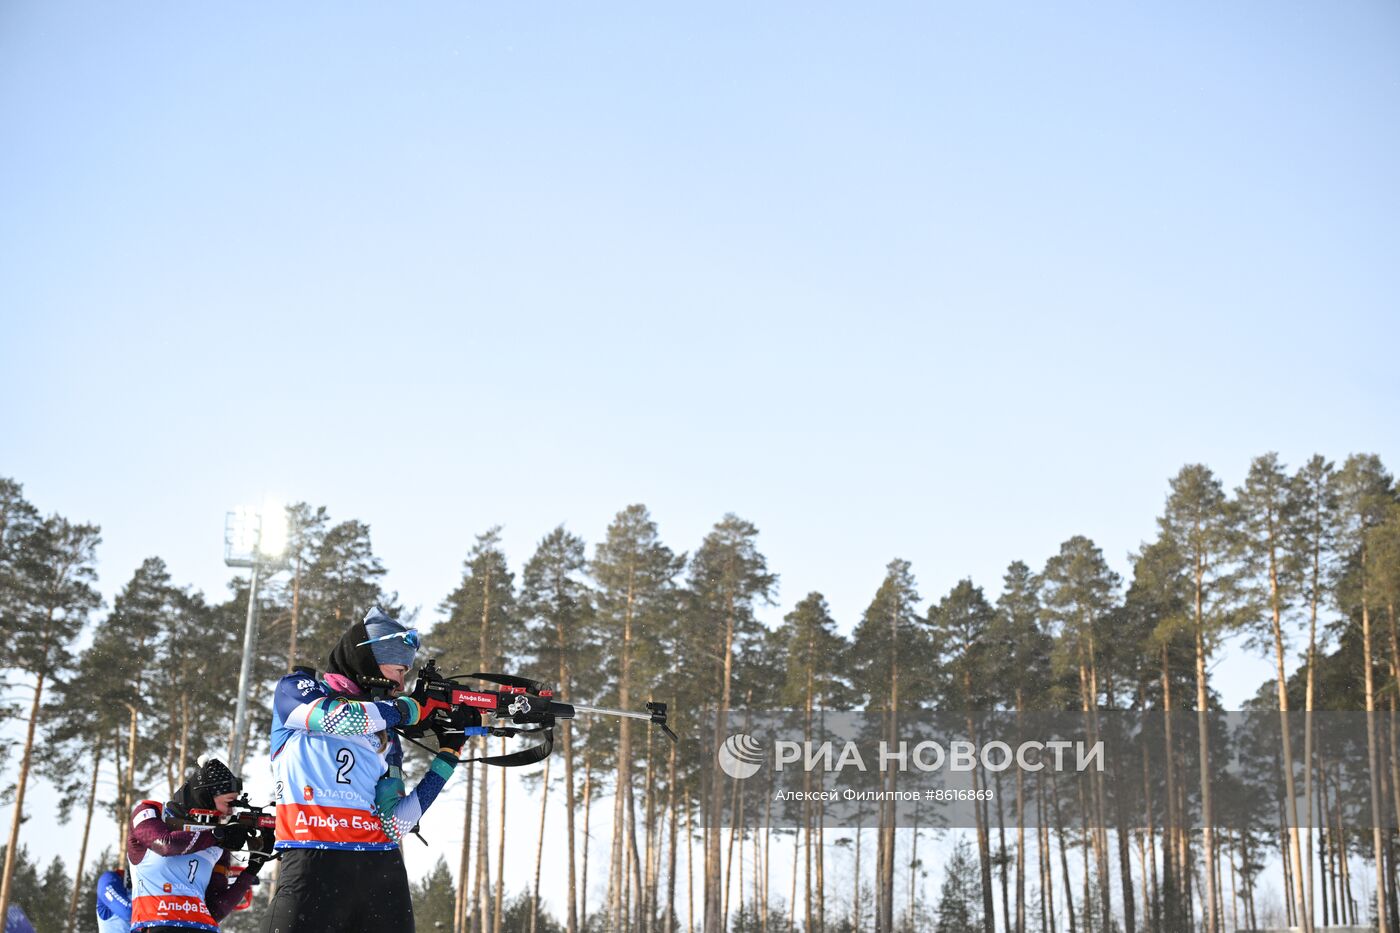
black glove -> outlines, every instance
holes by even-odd
[[[249,835],[247,829],[237,824],[230,824],[216,827],[212,830],[212,834],[222,848],[232,851],[243,849],[247,844]]]
[[[466,735],[462,728],[435,724],[433,728],[440,750],[448,750],[459,756],[466,740]]]
[[[275,830],[271,828],[265,828],[260,830],[250,839],[248,864],[244,871],[256,875],[263,865],[275,857],[274,844],[276,840]]]

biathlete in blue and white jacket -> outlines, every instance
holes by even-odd
[[[414,828],[455,770],[464,738],[461,733],[438,735],[440,750],[413,791],[406,794],[402,770],[403,754],[395,726],[416,724],[441,704],[430,700],[426,707],[401,694],[418,645],[417,635],[376,608],[347,631],[331,653],[324,679],[302,667],[280,681],[275,691],[271,741],[277,816],[276,848],[282,855],[278,886],[263,927],[266,933],[326,933],[354,930],[413,931],[412,900],[398,843]]]
[[[99,878],[96,887],[96,913],[99,933],[129,933],[132,909],[131,896],[122,871],[118,869],[104,872]]]

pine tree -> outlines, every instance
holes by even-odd
[[[74,924],[71,928],[75,933],[99,933],[95,914],[97,881],[104,872],[120,867],[121,861],[111,848],[103,850],[94,860],[91,867],[83,870],[73,892],[73,898],[78,906]]]
[[[825,707],[842,689],[842,663],[847,650],[846,642],[837,632],[825,598],[818,592],[811,592],[784,617],[783,624],[776,633],[782,647],[774,655],[782,660],[787,675],[777,695],[786,708],[803,710],[803,737],[806,742],[812,741],[813,713],[819,707]],[[820,841],[812,839],[816,829],[817,807],[804,796],[802,818],[804,896],[802,913],[804,930],[817,930],[824,919],[814,915],[814,883],[820,876],[814,861],[825,858]],[[792,874],[794,891],[798,874],[798,850],[795,844]],[[804,771],[803,782],[804,795],[811,793],[811,771]],[[798,912],[794,902],[789,911],[794,918]]]
[[[1004,683],[1013,697],[1019,732],[1022,714],[1026,711],[1028,699],[1044,696],[1049,687],[1050,671],[1051,639],[1041,628],[1040,583],[1025,563],[1016,560],[1008,568],[1003,578],[1002,594],[998,599],[990,637],[991,644],[1002,646],[995,675],[996,682]],[[1026,933],[1025,886],[1025,773],[1018,767],[1015,777],[1015,812],[1017,840],[1015,922],[1008,925],[1017,933]]]
[[[567,699],[574,693],[574,672],[584,670],[594,656],[593,596],[583,576],[586,568],[585,541],[560,526],[544,538],[523,571],[521,606],[533,647],[534,659],[541,673],[554,676],[558,692]],[[563,752],[567,859],[567,932],[574,933],[578,930],[575,837],[575,756],[573,723],[566,721],[560,725]],[[539,865],[536,872],[536,901],[538,897]],[[540,826],[541,845],[544,833],[543,817]],[[547,783],[541,794],[548,800]]]
[[[290,673],[299,663],[316,668],[318,660],[303,655],[300,641],[303,600],[302,596],[304,576],[309,568],[316,565],[318,555],[323,548],[330,519],[326,507],[313,507],[303,501],[286,507],[286,516],[288,533],[287,564],[290,574],[288,585],[290,592],[285,594],[283,600],[287,607],[286,618],[288,629],[286,673]]]
[[[149,690],[155,677],[149,661],[157,656],[163,636],[175,627],[181,593],[173,586],[163,561],[153,557],[145,560],[114,601],[113,609],[103,629],[111,640],[110,651],[124,651],[133,662],[112,699],[126,715],[122,752],[126,770],[119,777],[120,850],[125,850],[128,822],[125,817],[133,808],[139,788],[147,786],[144,778],[161,759],[154,743],[141,741],[144,714],[155,707]]]
[[[21,907],[36,931],[58,930],[63,927],[72,882],[61,859],[56,857],[41,872],[41,866],[32,860],[26,846],[21,846],[17,851],[17,859],[9,860],[7,847],[0,847],[0,852],[6,853],[5,861],[14,863],[14,872],[11,882],[11,903]]]
[[[665,636],[674,619],[677,603],[675,581],[685,562],[660,541],[658,529],[644,505],[635,504],[620,511],[609,526],[604,539],[596,548],[590,571],[597,583],[597,629],[605,665],[614,673],[609,693],[621,708],[632,708],[634,691],[647,688],[656,664],[647,662],[647,643]],[[630,929],[634,921],[632,906],[636,902],[635,922],[641,922],[644,891],[636,833],[632,769],[635,764],[631,721],[623,719],[617,729],[614,808],[609,875],[608,919],[615,931]],[[691,677],[704,678],[702,671],[691,671]]]
[[[444,858],[440,856],[429,873],[411,885],[411,892],[415,929],[421,933],[450,933],[453,929],[455,909],[453,879]]]
[[[247,604],[247,584],[241,578],[226,602],[211,606],[200,593],[183,588],[171,588],[169,612],[163,614],[152,666],[152,683],[149,692],[162,714],[148,718],[147,733],[154,753],[159,756],[168,793],[181,783],[201,753],[224,754],[226,737],[231,735],[240,673],[244,622]],[[270,688],[283,672],[284,656],[271,640],[259,637],[251,671],[249,705],[254,711],[265,706]],[[264,729],[249,729],[245,749],[260,749],[268,738]]]
[[[1162,799],[1162,879],[1154,917],[1164,931],[1185,930],[1190,912],[1190,888],[1192,881],[1187,823],[1183,802],[1187,792],[1178,780],[1178,760],[1188,753],[1177,743],[1174,712],[1181,707],[1179,698],[1188,694],[1194,679],[1194,632],[1193,583],[1184,558],[1170,539],[1158,538],[1134,554],[1133,577],[1125,599],[1124,617],[1130,641],[1143,646],[1138,689],[1143,707],[1154,705],[1163,713],[1162,775],[1166,786]],[[1144,787],[1144,802],[1151,800],[1150,787]],[[1150,809],[1145,815],[1150,823],[1153,815]]]
[[[11,890],[29,775],[34,762],[34,737],[42,719],[44,685],[71,665],[70,645],[81,631],[90,612],[101,603],[95,588],[95,551],[100,537],[96,526],[73,523],[56,514],[38,521],[36,511],[22,500],[20,487],[6,481],[6,489],[0,489],[0,509],[3,513],[0,541],[5,553],[0,557],[6,629],[9,633],[4,650],[4,664],[32,678],[32,698],[15,793],[14,808],[3,874],[0,878],[0,917],[4,916],[11,897]]]
[[[1318,652],[1318,618],[1332,574],[1337,523],[1337,503],[1334,464],[1319,455],[1315,455],[1293,476],[1290,509],[1295,519],[1290,527],[1293,537],[1289,548],[1303,565],[1299,568],[1300,597],[1307,605],[1309,630],[1306,660],[1306,685],[1304,693],[1304,760],[1305,764],[1304,793],[1306,813],[1303,851],[1310,853],[1307,863],[1307,903],[1315,911],[1314,861],[1312,857],[1315,814],[1313,713],[1316,693],[1316,671]],[[1324,916],[1327,907],[1324,896]]]
[[[1387,929],[1385,854],[1383,807],[1378,738],[1376,732],[1372,608],[1375,597],[1374,572],[1369,550],[1372,529],[1382,524],[1393,501],[1392,479],[1376,455],[1352,455],[1347,459],[1337,477],[1341,524],[1339,543],[1346,560],[1338,587],[1338,600],[1344,608],[1358,610],[1360,616],[1370,781],[1373,852],[1376,875],[1376,912],[1378,929]]]
[[[729,513],[708,534],[692,560],[689,577],[690,607],[687,630],[694,667],[690,674],[705,684],[712,684],[716,736],[725,734],[735,688],[735,659],[748,643],[759,636],[761,627],[754,615],[757,604],[771,602],[777,586],[777,576],[768,571],[767,562],[756,546],[757,529],[751,524]],[[724,782],[712,776],[708,793],[709,817],[706,828],[706,851],[704,933],[721,933],[727,926],[729,892],[721,885],[721,826],[723,822]],[[609,586],[602,573],[594,571],[605,591],[619,591],[616,585]],[[619,758],[625,768],[625,754]]]
[[[937,906],[936,933],[976,933],[984,928],[983,919],[979,905],[980,897],[976,866],[972,863],[970,848],[966,839],[960,837],[945,865],[945,874]]]
[[[1276,666],[1276,696],[1281,728],[1281,749],[1289,823],[1285,829],[1289,839],[1287,858],[1291,861],[1293,915],[1300,918],[1303,933],[1311,933],[1312,925],[1304,884],[1299,817],[1294,779],[1294,756],[1288,718],[1287,676],[1285,666],[1286,648],[1284,618],[1296,597],[1302,561],[1297,560],[1289,545],[1297,539],[1292,527],[1297,522],[1297,502],[1292,483],[1275,453],[1270,453],[1254,458],[1244,484],[1235,493],[1237,544],[1250,590],[1250,616],[1246,621],[1254,631],[1255,641],[1272,647]],[[1266,632],[1257,631],[1261,621]]]
[[[1076,535],[1062,544],[1059,552],[1048,560],[1042,575],[1044,611],[1060,637],[1065,662],[1078,676],[1081,708],[1085,715],[1089,741],[1096,742],[1100,736],[1098,709],[1100,695],[1098,645],[1103,639],[1103,631],[1115,611],[1120,578],[1108,567],[1100,549],[1090,540]],[[1107,819],[1102,775],[1096,772],[1090,777],[1092,818],[1085,817],[1095,827],[1092,835],[1100,898],[1101,930],[1111,929],[1112,919],[1106,825]],[[1124,914],[1129,929],[1135,929],[1134,905],[1131,890],[1131,877],[1124,878]]]
[[[1182,558],[1192,595],[1192,627],[1195,649],[1196,689],[1205,892],[1204,905],[1205,933],[1217,933],[1222,921],[1217,913],[1216,850],[1214,835],[1214,813],[1211,795],[1208,662],[1217,640],[1236,623],[1233,569],[1230,564],[1231,525],[1225,494],[1217,477],[1204,465],[1187,465],[1173,478],[1164,513],[1159,520],[1163,540]]]
[[[928,612],[928,623],[933,634],[934,654],[949,673],[949,696],[967,712],[967,725],[970,741],[978,742],[972,711],[991,708],[996,699],[988,674],[993,660],[988,636],[996,613],[981,590],[968,579],[963,579]],[[982,895],[981,915],[987,933],[994,933],[994,908],[988,823],[984,808],[974,805]],[[974,790],[980,773],[973,770]]]
[[[99,801],[98,792],[102,766],[112,764],[111,756],[103,754],[104,738],[124,734],[129,717],[122,705],[123,679],[111,675],[129,661],[129,649],[106,628],[99,626],[90,645],[79,657],[71,673],[56,681],[44,717],[45,737],[37,761],[40,772],[60,793],[58,818],[66,823],[75,807],[82,807],[82,836],[75,864],[77,873],[86,872],[86,858],[92,822]],[[70,931],[79,915],[79,891],[74,888],[63,927]],[[119,816],[119,798],[102,801],[103,808]],[[112,786],[121,784],[120,768],[112,767]]]
[[[853,633],[851,653],[852,682],[857,692],[865,696],[866,710],[883,712],[882,738],[893,745],[897,739],[899,711],[916,708],[929,697],[927,678],[930,665],[909,663],[910,659],[926,655],[927,637],[918,620],[917,605],[920,599],[909,561],[895,559],[887,565],[884,579]],[[895,808],[892,802],[881,801],[877,814],[875,925],[880,933],[893,931],[893,886],[895,835]],[[893,793],[896,775],[894,769],[880,776],[884,791]]]
[[[499,671],[508,657],[518,652],[520,631],[515,622],[517,616],[513,574],[501,547],[500,526],[495,526],[478,536],[466,559],[462,578],[457,588],[438,607],[447,617],[431,630],[429,644],[446,673]],[[470,809],[473,790],[469,789],[464,822],[462,869],[457,904],[457,922],[454,929],[465,931],[469,927],[477,933],[486,933],[490,908],[488,779],[490,768],[481,766],[477,799],[476,864],[471,879],[465,870],[472,838]],[[466,780],[470,783],[474,775],[470,764]],[[499,923],[500,910],[494,912]]]
[[[301,571],[295,577],[298,630],[296,654],[299,663],[318,668],[324,665],[325,658],[347,628],[376,606],[395,618],[402,617],[396,594],[385,592],[379,584],[386,572],[381,561],[373,552],[369,526],[356,520],[342,521],[319,534],[320,523],[329,521],[322,510],[307,513],[299,507],[294,519],[299,523],[292,540],[294,561],[300,561]]]

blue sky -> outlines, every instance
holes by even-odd
[[[811,589],[825,591],[843,627],[854,624],[892,556],[908,558],[928,599],[968,574],[994,594],[1009,560],[1039,565],[1071,534],[1091,535],[1123,574],[1182,463],[1204,461],[1235,485],[1253,456],[1273,448],[1292,466],[1314,453],[1374,452],[1400,466],[1395,350],[1400,279],[1400,8],[1384,2],[1130,5],[816,4],[237,4],[11,2],[0,8],[0,471],[19,479],[40,507],[103,524],[102,584],[110,595],[148,554],[164,556],[177,580],[221,593],[223,512],[246,501],[304,499],[369,522],[394,588],[432,618],[475,534],[499,522],[516,565],[560,521],[593,542],[626,503],[646,502],[673,548],[690,551],[725,511],[751,519],[782,586],[775,619]],[[1242,661],[1238,697],[1252,693],[1266,666]]]

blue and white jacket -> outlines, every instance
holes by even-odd
[[[401,743],[392,726],[417,724],[423,711],[409,696],[381,702],[356,698],[357,686],[349,679],[328,673],[323,680],[303,668],[281,679],[275,690],[271,742],[276,804],[276,849],[388,850],[397,848],[402,837],[416,825],[456,769],[456,754],[441,750],[411,794],[404,791]]]

